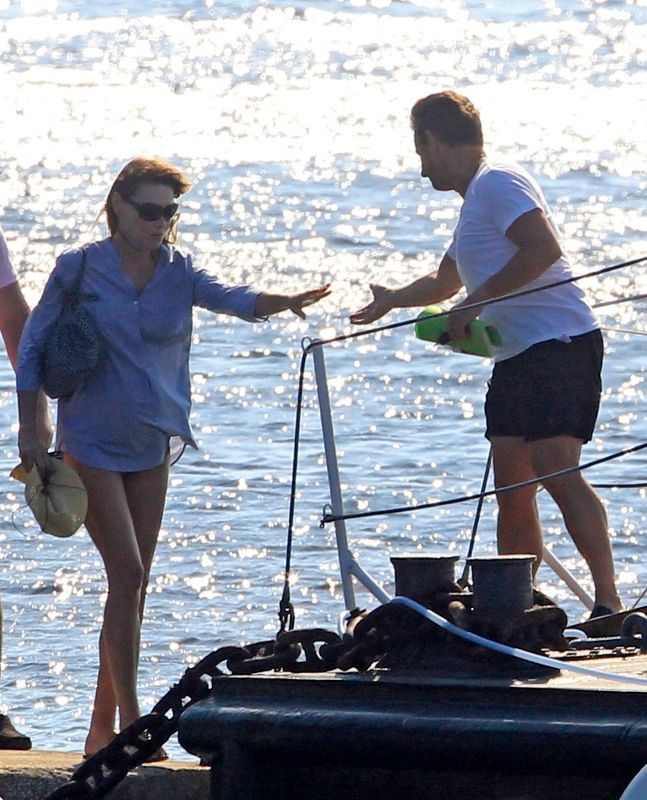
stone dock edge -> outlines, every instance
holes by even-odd
[[[0,800],[42,800],[69,780],[81,761],[81,753],[38,751],[0,751]],[[143,766],[134,770],[109,794],[110,800],[159,800],[170,797],[186,800],[205,800],[209,799],[210,770],[195,763],[168,760],[164,762]]]

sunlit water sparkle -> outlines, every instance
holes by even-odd
[[[302,322],[284,315],[258,327],[197,312],[193,353],[194,427],[201,451],[189,451],[172,472],[167,510],[150,586],[140,680],[143,708],[149,707],[189,664],[220,645],[262,639],[275,633],[283,575],[300,339],[348,332],[347,313],[366,302],[368,282],[400,283],[435,266],[455,222],[458,198],[435,193],[420,179],[407,116],[415,98],[452,85],[470,95],[481,109],[491,152],[524,163],[540,178],[580,273],[645,254],[647,2],[526,1],[514,4],[448,0],[257,3],[243,0],[87,4],[70,0],[0,0],[0,102],[3,107],[0,216],[28,297],[36,301],[57,252],[104,234],[102,224],[93,226],[112,178],[127,159],[140,153],[165,155],[188,170],[196,185],[183,204],[183,245],[226,281],[285,289],[332,280],[334,293]],[[326,356],[347,511],[411,505],[478,491],[487,454],[480,407],[490,364],[423,345],[404,327],[328,348]],[[100,560],[84,531],[67,542],[35,535],[19,491],[7,478],[0,494],[0,556],[5,623],[3,700],[40,748],[80,750],[91,707],[101,611],[106,589]],[[334,627],[342,605],[332,527],[319,528],[320,511],[329,498],[311,363],[306,378],[293,563],[297,624]],[[608,330],[604,400],[595,439],[584,451],[587,460],[645,440],[644,339],[625,330],[644,330],[643,303],[633,302],[600,309]],[[470,504],[348,523],[353,548],[363,566],[392,592],[390,555],[415,549],[466,552],[475,507]],[[642,548],[645,490],[604,490],[623,595],[631,603],[647,584]],[[1,462],[3,475],[16,463],[15,403],[11,371],[5,358],[0,365]],[[634,268],[586,282],[594,303],[645,293],[644,269]],[[541,498],[547,540],[555,553],[590,590],[590,581],[551,502]],[[640,453],[589,473],[593,482],[633,482],[645,476]],[[582,611],[570,594],[542,567],[542,585],[575,617]],[[495,503],[485,502],[478,552],[493,552]]]

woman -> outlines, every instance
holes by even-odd
[[[141,716],[136,689],[140,633],[148,577],[160,529],[167,487],[170,437],[175,435],[195,447],[188,420],[190,405],[189,355],[193,305],[235,315],[251,322],[288,309],[304,319],[304,308],[329,295],[328,285],[293,295],[256,292],[246,286],[227,287],[194,266],[191,257],[174,250],[179,199],[191,186],[182,172],[164,160],[137,158],[126,165],[110,189],[105,207],[110,237],[85,247],[85,265],[82,282],[83,304],[94,319],[106,346],[97,369],[71,397],[59,401],[58,445],[82,479],[88,493],[87,529],[104,561],[109,587],[100,639],[100,664],[93,712],[84,752],[91,755],[113,739],[117,708],[121,730]],[[20,423],[18,448],[26,470],[36,464],[42,476],[46,474],[46,451],[36,435],[36,397],[41,384],[41,363],[44,344],[61,310],[60,280],[67,288],[79,272],[82,254],[78,251],[61,255],[21,341],[17,378]]]

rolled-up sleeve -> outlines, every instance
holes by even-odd
[[[258,317],[255,312],[256,302],[259,292],[246,285],[226,286],[218,282],[216,278],[204,270],[197,270],[189,261],[189,267],[193,274],[193,301],[194,305],[216,312],[229,314],[250,322],[257,322],[264,321],[263,317]]]
[[[19,346],[16,373],[16,386],[18,391],[38,391],[42,385],[42,356],[47,339],[60,315],[62,303],[62,292],[56,281],[56,276],[61,272],[57,264],[48,281],[40,300],[31,313],[23,330]]]

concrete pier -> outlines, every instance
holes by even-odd
[[[41,800],[70,779],[72,774],[81,761],[81,753],[51,752],[33,750],[24,752],[0,750],[0,799],[5,800]],[[110,800],[159,800],[170,797],[180,798],[184,800],[209,800],[209,770],[196,764],[169,760],[165,762],[142,766],[131,772],[109,795]]]

